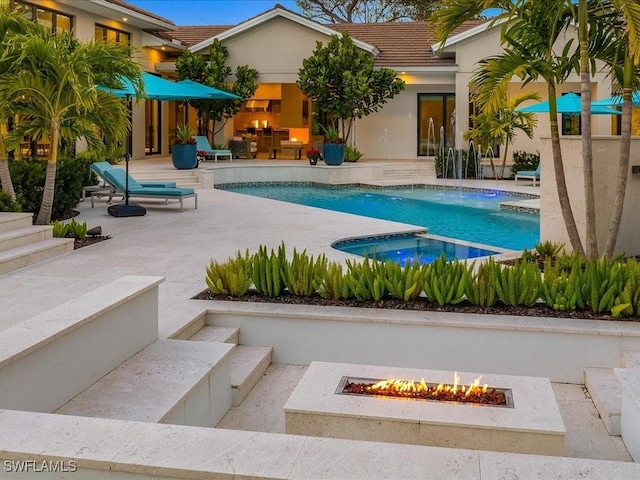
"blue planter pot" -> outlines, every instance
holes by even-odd
[[[175,144],[172,149],[172,160],[173,166],[177,169],[192,169],[196,167],[197,161],[197,144]]]
[[[325,164],[330,165],[341,165],[344,160],[344,144],[323,143],[323,157]]]

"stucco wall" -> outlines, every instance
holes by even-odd
[[[594,184],[596,203],[596,222],[598,246],[600,251],[604,248],[612,212],[616,187],[620,137],[600,136],[593,139]],[[540,140],[541,162],[541,241],[562,242],[570,251],[570,245],[560,210],[552,159],[550,138],[546,137]],[[631,166],[640,164],[640,138],[632,138],[630,167],[621,227],[616,248],[617,253],[623,252],[629,255],[640,255],[640,224],[637,211],[640,204],[640,175],[631,175]],[[579,232],[584,245],[585,232],[584,205],[584,192],[581,137],[562,137],[561,145],[569,194]]]

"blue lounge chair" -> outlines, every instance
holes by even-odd
[[[196,210],[197,208],[197,193],[191,188],[163,187],[157,187],[143,186],[130,176],[128,188],[129,197],[148,198],[159,198],[164,199],[168,202],[171,198],[179,201],[180,205],[180,211],[183,212],[183,200],[186,198],[194,198]],[[123,192],[125,191],[126,172],[119,168],[112,168],[104,171],[105,177],[108,183],[114,186],[118,191]]]
[[[515,176],[515,183],[517,184],[518,179],[532,179],[534,188],[536,185],[536,181],[540,181],[540,170],[541,164],[539,163],[535,171],[518,171]]]
[[[204,159],[213,157],[216,164],[219,157],[228,157],[231,163],[233,157],[231,150],[212,149],[206,136],[195,136],[197,143],[197,151],[204,151],[205,153]]]
[[[115,167],[108,162],[94,162],[90,167],[93,172],[98,176],[106,183],[108,183],[103,173],[108,170],[111,171],[115,169],[122,170]],[[140,185],[144,187],[159,188],[176,188],[176,182],[153,182],[137,182]],[[130,174],[129,177],[129,183],[136,182],[133,178]]]

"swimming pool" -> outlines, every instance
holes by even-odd
[[[403,265],[407,262],[417,261],[421,264],[429,264],[444,255],[447,262],[456,259],[472,259],[497,254],[502,252],[487,249],[466,242],[462,243],[457,243],[419,234],[411,235],[383,236],[344,240],[335,242],[332,247],[344,252],[385,261],[389,260]]]
[[[225,190],[245,194],[327,209],[421,226],[427,229],[428,233],[481,244],[516,250],[531,248],[539,241],[539,215],[500,209],[499,202],[519,200],[523,198],[492,191],[477,191],[447,190],[424,187],[379,190],[356,187],[331,187],[309,184],[261,184],[241,186],[221,186]]]

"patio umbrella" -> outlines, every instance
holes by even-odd
[[[143,76],[144,90],[141,96],[146,99],[163,101],[167,100],[184,101],[195,99],[201,99],[212,98],[210,94],[200,91],[189,85],[170,81],[154,75],[144,72]],[[119,89],[111,88],[99,85],[96,88],[106,91],[116,96],[121,97],[134,96],[135,92],[131,83],[127,78],[122,78],[123,88]]]
[[[239,99],[243,98],[237,95],[202,84],[189,79],[187,79],[180,81],[176,82],[177,85],[184,85],[203,94],[209,95],[205,98],[216,99]]]
[[[557,110],[559,114],[570,114],[577,115],[581,113],[581,97],[572,92],[557,98]],[[549,101],[544,101],[539,103],[525,107],[516,109],[520,112],[531,113],[549,113]],[[596,114],[621,115],[620,111],[611,108],[607,106],[599,105],[595,105],[592,103],[591,113]]]
[[[617,95],[610,97],[592,102],[592,106],[606,106],[613,107],[622,106],[623,100],[621,95]],[[636,107],[640,107],[640,90],[632,93],[632,104]]]

